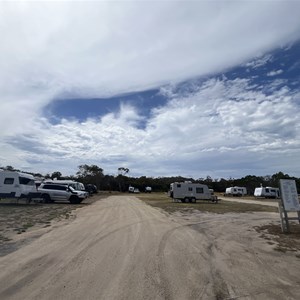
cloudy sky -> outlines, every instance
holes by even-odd
[[[118,167],[128,167],[132,176],[175,176],[223,178],[273,174],[280,171],[300,178],[300,1],[242,1],[64,1],[0,2],[0,166],[10,165],[24,171],[47,173],[59,171],[64,175],[75,174],[80,164],[95,164],[103,168],[105,174],[117,174]]]

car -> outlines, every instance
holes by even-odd
[[[77,191],[69,185],[53,184],[42,183],[38,188],[38,192],[39,191],[44,202],[49,203],[56,201],[68,201],[72,204],[78,204],[82,202],[86,197],[86,192],[81,191]]]
[[[134,193],[140,193],[139,189],[137,188],[135,188],[133,192]]]
[[[92,184],[86,184],[85,187],[85,191],[87,191],[90,195],[98,192],[97,187],[96,185]]]

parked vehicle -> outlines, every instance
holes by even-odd
[[[179,200],[182,202],[195,202],[198,200],[206,200],[211,201],[217,203],[218,199],[208,187],[207,185],[202,184],[198,183],[184,182],[175,182],[170,184],[170,189],[169,196],[173,198],[173,201]]]
[[[151,193],[152,192],[152,188],[150,186],[146,186],[145,189],[145,193]]]
[[[235,186],[234,187],[230,187],[226,188],[225,195],[226,196],[243,196],[247,195],[247,189],[245,187],[241,187]]]
[[[254,195],[256,197],[273,198],[280,198],[280,192],[279,188],[269,187],[257,187],[259,188],[255,188]]]
[[[134,193],[140,193],[139,189],[137,188],[135,188],[133,192]]]
[[[72,204],[78,204],[82,202],[86,197],[86,192],[75,190],[72,186],[68,185],[49,183],[42,183],[38,188],[39,191],[44,202],[49,203],[56,201],[68,201]]]
[[[47,179],[43,181],[43,183],[52,184],[57,184],[69,186],[73,188],[73,189],[77,191],[83,191],[86,197],[90,194],[86,191],[84,184],[80,182],[78,182],[71,180],[55,180]]]
[[[0,171],[0,198],[18,198],[16,199],[25,198],[30,202],[33,198],[37,198],[41,195],[37,191],[33,176],[29,174],[19,172],[9,171]]]
[[[131,186],[129,186],[128,191],[130,193],[134,193],[135,188]]]
[[[98,191],[97,186],[93,184],[86,184],[85,186],[85,190],[91,195],[97,193]]]

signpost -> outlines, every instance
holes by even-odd
[[[280,179],[280,181],[281,201],[279,201],[279,212],[280,214],[282,231],[285,232],[290,232],[289,225],[289,220],[298,220],[300,224],[300,207],[297,190],[295,180],[285,179]],[[297,213],[297,217],[288,217],[288,212],[295,212]]]

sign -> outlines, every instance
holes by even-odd
[[[280,179],[281,198],[282,200],[285,211],[300,211],[300,205],[299,203],[297,190],[295,180],[285,179]]]

